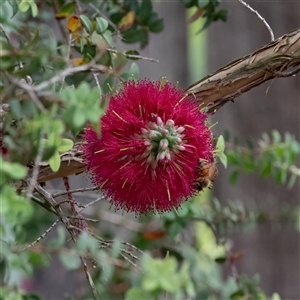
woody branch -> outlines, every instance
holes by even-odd
[[[187,94],[194,96],[201,106],[207,108],[208,113],[213,114],[226,103],[233,100],[242,94],[268,80],[276,78],[292,76],[300,71],[300,28],[277,39],[248,55],[238,59],[221,68],[214,73],[207,76],[186,89]],[[81,153],[76,144],[73,149],[67,153],[64,153],[61,157],[62,162],[59,170],[55,173],[52,172],[50,167],[47,163],[43,163],[40,168],[40,173],[37,182],[45,182],[56,178],[60,178],[84,172],[86,167],[81,158]],[[40,91],[41,85],[34,87],[29,87],[34,90],[36,87]]]

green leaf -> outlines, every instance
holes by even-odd
[[[197,3],[198,3],[198,7],[204,7],[211,1],[207,0],[198,0]]]
[[[30,293],[31,294],[22,295],[22,300],[42,300],[42,299],[39,295]]]
[[[239,157],[237,152],[233,150],[226,150],[226,154],[228,161],[229,164],[232,165],[239,165]]]
[[[149,26],[149,30],[154,33],[158,33],[162,31],[164,27],[164,21],[163,19],[159,19],[153,23]]]
[[[130,57],[130,55],[140,56],[138,55],[140,55],[138,51],[134,50],[129,50],[124,53],[127,58],[133,60],[137,60],[140,58]]]
[[[21,119],[22,115],[23,117],[22,108],[19,100],[15,99],[11,99],[10,102],[10,108],[13,115],[16,119]]]
[[[103,90],[104,94],[107,93],[111,92],[112,90],[112,88],[114,84],[114,77],[112,76],[108,76],[105,80],[103,84]]]
[[[37,6],[34,2],[30,2],[32,14],[33,17],[36,17],[38,14],[38,10]]]
[[[263,167],[261,172],[261,176],[263,177],[267,177],[271,175],[272,171],[272,162],[270,161],[264,160],[262,164],[263,164]]]
[[[139,17],[141,22],[143,23],[147,21],[150,17],[152,12],[152,4],[151,0],[142,0],[142,2],[138,12],[138,17]]]
[[[45,140],[45,145],[42,158],[42,161],[47,161],[53,156],[55,151],[57,151],[57,147],[50,142],[49,140]]]
[[[85,26],[85,27],[87,31],[87,32],[91,34],[93,31],[93,25],[89,18],[84,15],[80,15],[80,18]],[[82,38],[81,40],[83,40]]]
[[[221,153],[217,153],[217,155],[220,161],[226,169],[227,167],[227,157],[222,151]]]
[[[236,170],[232,172],[230,176],[229,181],[231,184],[235,184],[237,181],[239,174],[239,172],[240,171]]]
[[[108,30],[107,30],[102,34],[104,38],[109,45],[110,47],[114,47],[114,44],[112,36],[112,32]]]
[[[96,20],[97,26],[96,24],[96,29],[97,33],[101,34],[105,32],[107,30],[108,26],[108,21],[105,19],[101,17],[97,17]]]
[[[192,6],[196,6],[197,1],[196,3],[195,0],[182,0],[182,1],[184,4],[186,8],[191,8]]]
[[[240,289],[230,295],[230,298],[236,300],[234,299],[238,299],[243,296],[244,296],[244,294],[243,290]]]
[[[78,253],[73,249],[72,249],[67,253],[60,253],[59,256],[60,259],[65,268],[69,270],[75,270],[79,268],[81,263]]]
[[[33,210],[31,203],[25,198],[21,196],[17,195],[15,189],[11,186],[6,185],[2,188],[0,196],[1,202],[1,214],[5,216],[5,222],[10,223],[14,226],[22,224],[28,221],[28,219],[32,216]]]
[[[96,45],[99,49],[106,49],[108,44],[107,43],[103,36],[103,35],[98,34],[96,31],[94,31],[91,36],[91,40],[92,44]],[[86,54],[84,50],[83,54]],[[96,55],[91,55],[93,57]],[[95,53],[96,54],[96,51],[94,51]],[[93,48],[95,48],[94,46]],[[90,53],[88,54],[90,55]]]
[[[68,151],[73,148],[74,142],[72,140],[68,139],[64,139],[66,138],[62,139],[60,145],[59,145],[57,150],[60,152],[64,152]]]
[[[79,236],[78,241],[77,239],[76,247],[80,253],[84,253],[85,251],[89,251],[94,255],[96,255],[98,251],[99,247],[98,242],[95,238],[91,236],[86,232],[82,232]]]
[[[61,161],[60,158],[59,152],[57,151],[55,151],[54,155],[50,158],[48,162],[49,162],[50,168],[51,168],[53,172],[57,172],[59,170]]]
[[[138,65],[134,62],[133,62],[130,67],[130,69],[128,73],[133,76],[134,79],[138,79],[139,77],[139,69]]]
[[[221,135],[220,135],[217,141],[216,146],[216,147],[219,151],[224,152],[225,148],[225,141],[223,136]]]
[[[151,296],[151,295],[141,288],[135,287],[134,287],[130,289],[126,292],[126,299],[131,300],[141,300],[141,299],[145,300],[149,300],[154,299]]]
[[[74,113],[73,116],[73,124],[76,129],[80,129],[85,123],[86,121],[86,117],[83,111],[78,107],[77,108]]]
[[[18,9],[18,3],[14,0],[8,0],[9,3],[12,8],[13,12],[12,16],[9,18],[12,18],[16,15],[19,10]]]
[[[3,179],[3,175],[5,175],[9,178],[7,179],[18,180],[23,179],[27,174],[27,169],[23,166],[17,163],[13,163],[7,162],[2,159],[2,157],[0,157],[1,176],[1,182]]]
[[[281,136],[278,130],[274,130],[272,131],[273,143],[276,144],[280,143],[281,139]]]
[[[215,258],[215,260],[218,264],[222,264],[226,262],[227,258],[228,257],[217,257],[219,258]]]
[[[61,15],[68,16],[75,12],[76,7],[76,3],[74,2],[70,2],[63,6],[58,15]]]
[[[19,9],[21,12],[25,12],[30,8],[30,4],[25,0],[22,0],[20,4],[19,5]]]
[[[133,27],[123,33],[123,38],[125,43],[129,43],[129,44],[138,42],[142,39],[142,35],[144,34],[142,30]]]
[[[129,8],[129,10],[137,12],[139,4],[137,0],[124,0],[124,5]]]
[[[158,288],[159,285],[156,279],[152,278],[145,277],[142,282],[142,287],[147,291],[152,291]]]
[[[273,293],[271,300],[281,300],[281,298],[279,294],[277,293]]]
[[[215,21],[216,21],[220,19],[221,20],[224,22],[227,20],[228,12],[229,11],[224,10],[220,10],[215,16],[214,22]]]

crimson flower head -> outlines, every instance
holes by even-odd
[[[179,207],[181,203],[196,193],[195,183],[200,174],[197,168],[199,161],[213,162],[213,154],[214,148],[212,134],[206,123],[208,117],[199,110],[198,104],[190,98],[181,90],[169,83],[163,84],[146,80],[135,82],[131,81],[124,83],[119,93],[110,98],[108,110],[101,120],[101,136],[90,126],[86,128],[83,137],[83,153],[93,183],[98,186],[117,208],[138,213],[157,212],[161,213]]]

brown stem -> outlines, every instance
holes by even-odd
[[[187,94],[194,96],[201,107],[207,107],[209,113],[215,113],[221,107],[229,101],[231,101],[240,95],[268,80],[278,77],[282,77],[281,73],[289,68],[300,66],[300,28],[294,31],[283,36],[248,55],[232,62],[220,69],[197,82],[186,89]],[[289,75],[291,76],[300,71],[297,67],[295,70],[284,74],[285,77]]]
[[[73,196],[70,192],[70,188],[69,181],[68,177],[63,177],[63,181],[67,192],[67,195],[71,209],[71,210],[76,217],[78,214],[78,213],[75,206],[75,202]]]

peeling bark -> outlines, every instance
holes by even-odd
[[[286,77],[291,76],[300,71],[300,67],[295,72],[281,73],[291,68],[296,67],[300,65],[300,28],[283,36],[248,55],[238,59],[221,68],[214,73],[197,82],[186,89],[187,93],[194,96],[202,107],[207,107],[207,112],[212,114],[229,101],[233,101],[238,96],[259,85],[268,80],[278,77]]]

